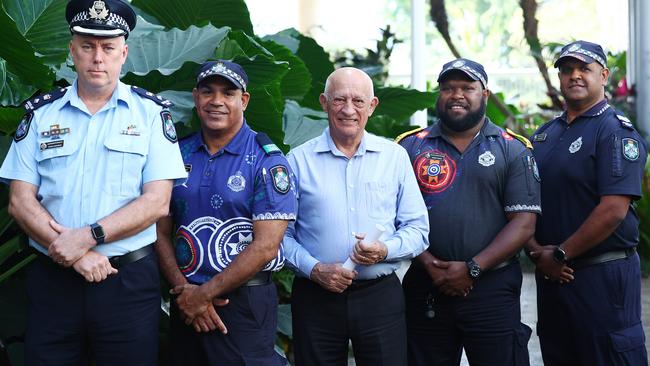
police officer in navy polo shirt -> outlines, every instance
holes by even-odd
[[[534,155],[538,163],[541,177],[543,215],[538,219],[535,235],[527,247],[537,267],[538,332],[544,363],[551,366],[562,365],[581,366],[648,365],[641,318],[639,258],[635,250],[639,239],[639,220],[632,203],[642,195],[641,184],[647,154],[644,142],[628,119],[608,104],[603,91],[609,77],[604,50],[596,43],[577,41],[564,46],[555,64],[559,71],[560,87],[568,108],[564,113],[539,128],[533,136]]]
[[[428,211],[430,230],[429,237],[430,247],[414,260],[403,281],[406,304],[409,366],[459,365],[463,347],[471,365],[529,365],[527,345],[532,330],[520,321],[520,294],[522,275],[517,253],[533,234],[536,217],[540,213],[539,178],[528,140],[493,124],[485,115],[488,96],[487,75],[482,65],[469,59],[457,59],[445,64],[438,78],[440,92],[436,106],[438,118],[431,126],[406,133],[397,139],[408,152]]]
[[[243,115],[249,101],[248,78],[243,68],[235,63],[221,60],[203,63],[193,93],[197,113],[201,121],[201,131],[180,141],[183,159],[189,176],[186,184],[175,188],[172,195],[172,216],[158,221],[158,239],[156,247],[159,254],[162,272],[173,288],[174,299],[171,316],[171,344],[173,365],[285,365],[287,361],[273,350],[277,321],[277,297],[275,285],[271,280],[271,272],[280,270],[285,262],[281,243],[288,221],[295,220],[296,202],[292,173],[283,154],[266,135],[251,130]]]
[[[39,255],[27,275],[27,290],[30,301],[25,347],[27,365],[157,365],[160,300],[158,266],[152,243],[156,240],[155,221],[168,213],[171,191],[174,183],[181,184],[186,178],[170,112],[171,102],[139,88],[126,85],[119,81],[120,70],[128,54],[126,39],[136,24],[136,15],[127,3],[117,0],[73,0],[66,5],[66,16],[73,36],[68,47],[78,75],[72,86],[40,95],[25,102],[26,113],[14,136],[14,142],[0,170],[1,179],[10,182],[10,213],[29,236],[31,245]]]

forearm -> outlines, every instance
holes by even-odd
[[[167,216],[160,219],[157,224],[157,239],[154,246],[158,257],[160,271],[172,288],[181,285],[188,283],[187,280],[178,267],[173,246],[171,239],[173,227],[172,218]]]
[[[161,218],[167,215],[169,211],[169,204],[173,182],[169,180],[148,182],[143,188],[143,194],[139,197],[125,206],[98,221],[103,228],[106,236],[105,241],[108,243],[120,240],[134,235],[142,231],[155,223]]]
[[[12,181],[10,187],[10,192],[8,212],[29,237],[45,248],[48,248],[50,244],[59,234],[50,227],[49,221],[53,219],[49,212],[44,208],[36,198],[38,187],[22,181]]]
[[[264,268],[267,263],[277,256],[280,243],[287,225],[287,221],[277,220],[270,220],[268,221],[254,221],[254,228],[253,241],[240,253],[235,258],[224,270],[202,286],[208,297],[211,298],[219,297],[235,289],[243,284],[255,274]]]
[[[521,212],[512,215],[509,221],[496,236],[489,245],[473,258],[478,265],[485,270],[493,267],[515,255],[522,247],[530,241],[534,233],[536,218],[536,213]]]
[[[629,197],[619,196],[606,196],[601,198],[600,202],[594,209],[576,232],[559,245],[565,251],[568,258],[574,258],[582,254],[596,246],[612,234],[624,219],[628,209],[630,200]]]

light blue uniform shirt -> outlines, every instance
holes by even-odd
[[[313,268],[318,262],[329,263],[344,263],[349,256],[356,242],[353,233],[369,233],[377,223],[383,225],[386,229],[380,240],[387,246],[388,252],[385,261],[369,266],[357,265],[358,279],[372,279],[393,273],[399,266],[401,261],[415,257],[428,247],[429,222],[425,205],[406,151],[395,143],[365,132],[357,153],[350,159],[337,149],[327,128],[322,135],[307,142],[291,151],[287,158],[296,176],[298,195],[298,213],[296,223],[291,223],[285,235],[283,243],[288,264],[297,270],[299,275],[308,278]]]
[[[13,143],[0,170],[0,177],[5,182],[20,180],[38,186],[39,201],[58,223],[71,228],[87,226],[123,207],[141,195],[143,184],[154,181],[172,179],[178,184],[182,184],[187,176],[177,143],[167,139],[163,133],[162,106],[137,94],[127,85],[119,82],[111,98],[99,111],[92,115],[77,94],[77,81],[62,97],[33,111],[33,118],[23,139]],[[156,238],[155,224],[135,235],[107,244],[95,246],[93,250],[109,257],[125,254],[154,242]],[[30,238],[30,245],[44,253],[48,252]],[[57,128],[61,134],[56,138],[49,132]]]

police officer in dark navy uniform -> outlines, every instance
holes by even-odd
[[[648,365],[644,331],[641,323],[640,278],[639,258],[635,250],[639,239],[639,220],[632,203],[641,197],[641,185],[647,154],[644,142],[628,119],[608,104],[603,91],[609,77],[604,50],[600,45],[584,41],[577,41],[564,46],[555,64],[559,71],[560,87],[568,108],[563,114],[540,127],[533,136],[534,155],[540,166],[543,216],[538,219],[535,236],[526,246],[537,267],[538,332],[544,364],[552,366],[561,365],[581,366]]]
[[[471,365],[529,365],[527,346],[531,329],[520,322],[520,294],[522,275],[517,253],[533,234],[536,217],[540,212],[539,178],[528,140],[493,124],[485,115],[488,94],[487,76],[482,65],[468,59],[458,59],[445,64],[439,76],[440,92],[437,104],[438,120],[428,127],[410,132],[397,138],[409,153],[421,191],[428,209],[430,227],[429,248],[414,260],[403,281],[406,305],[409,365],[459,365],[463,347]]]
[[[293,179],[285,157],[266,135],[252,131],[243,115],[250,97],[247,91],[248,78],[243,68],[235,63],[223,60],[207,62],[201,66],[193,94],[198,116],[201,121],[201,131],[180,141],[183,159],[189,175],[187,183],[174,189],[172,196],[172,216],[158,221],[157,249],[163,274],[173,287],[174,300],[171,316],[171,344],[173,365],[252,365],[285,366],[287,361],[273,350],[277,323],[277,297],[275,285],[271,280],[271,272],[280,270],[284,263],[284,254],[280,244],[289,221],[295,220],[296,202]]]
[[[136,15],[127,3],[117,0],[74,0],[67,3],[66,16],[73,36],[69,48],[78,76],[71,87],[52,91],[25,102],[26,113],[16,132],[12,146],[0,170],[0,177],[10,184],[10,213],[29,236],[31,246],[40,254],[28,271],[27,290],[30,301],[25,347],[27,365],[157,365],[160,300],[158,267],[152,244],[156,238],[155,221],[167,214],[173,183],[183,183],[186,177],[169,109],[170,102],[138,88],[119,82],[120,71],[129,51],[125,40],[136,25]]]

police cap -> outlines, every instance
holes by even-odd
[[[126,39],[129,34],[136,26],[136,15],[133,9],[126,3],[120,0],[72,0],[68,2],[66,9],[66,18],[70,26],[70,30],[73,34],[77,34],[87,36],[113,38],[111,37],[125,36]]]
[[[477,62],[464,58],[460,58],[444,64],[442,70],[439,74],[437,81],[440,82],[447,76],[452,72],[459,71],[463,73],[473,80],[481,82],[483,88],[487,88],[488,77],[483,66]]]
[[[553,65],[556,67],[564,60],[567,58],[574,58],[587,64],[595,62],[606,68],[606,56],[602,47],[596,43],[580,40],[568,44],[563,47],[559,56]]]
[[[216,61],[210,61],[203,63],[197,75],[197,81],[196,86],[197,86],[206,79],[213,76],[221,76],[228,80],[239,89],[246,91],[248,80],[248,76],[242,67],[238,64],[230,61],[222,60],[218,60]]]

